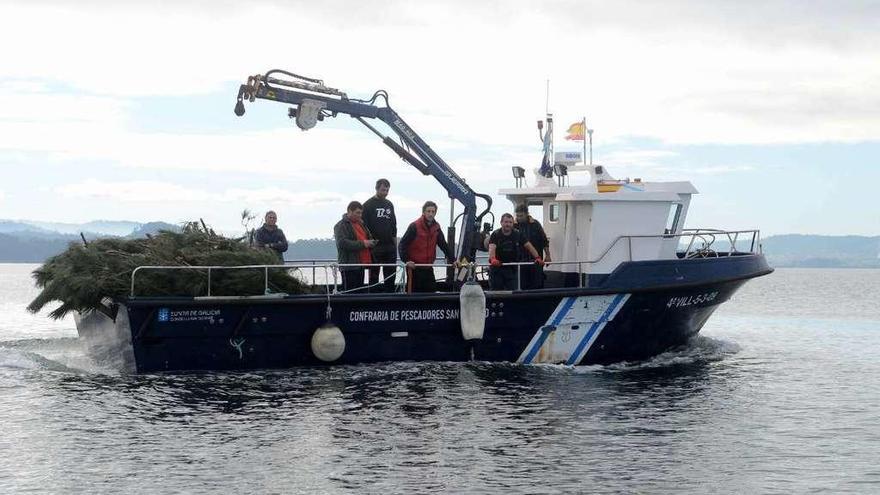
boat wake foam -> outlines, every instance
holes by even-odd
[[[100,367],[87,356],[79,340],[74,337],[69,338],[33,339],[16,340],[0,342],[0,369],[37,370],[55,371],[73,373],[112,373],[112,371]]]
[[[703,364],[720,361],[739,352],[741,348],[738,344],[731,342],[704,336],[697,336],[684,345],[665,352],[645,361],[628,361],[607,365],[572,366],[561,364],[535,364],[530,366],[544,370],[551,371],[583,373],[612,373],[667,368],[684,365]]]
[[[662,353],[646,361],[634,362],[624,362],[600,367],[607,371],[628,371],[640,369],[649,369],[720,361],[739,352],[742,348],[735,343],[705,336],[697,336],[684,345]]]
[[[115,367],[107,367],[95,362],[87,356],[81,342],[74,338],[30,339],[0,342],[0,369],[43,370],[95,374],[119,374]],[[683,365],[703,364],[722,360],[739,352],[742,348],[736,343],[704,336],[697,336],[685,345],[665,352],[647,361],[618,363],[609,365],[573,366],[558,364],[534,364],[527,367],[550,372],[576,373],[617,372],[665,368]],[[340,367],[346,369],[351,368],[367,376],[405,374],[428,367],[448,365],[456,366],[462,363],[426,363],[416,367],[414,363],[389,363]],[[521,368],[520,364],[510,363],[471,362],[468,366],[492,368],[506,367]],[[332,369],[321,368],[321,374],[333,373]]]
[[[15,349],[0,347],[0,368],[28,370],[43,370],[72,372],[76,371],[59,362],[47,358],[37,353]]]

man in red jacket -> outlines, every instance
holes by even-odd
[[[400,258],[412,272],[412,292],[433,292],[437,290],[435,274],[432,267],[415,267],[416,264],[424,265],[433,264],[436,257],[436,251],[439,246],[450,264],[454,262],[454,257],[443,234],[439,224],[435,220],[437,204],[429,200],[422,207],[422,216],[411,223],[398,244]]]

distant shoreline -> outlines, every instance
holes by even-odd
[[[839,265],[815,266],[793,265],[775,265],[770,263],[771,268],[778,269],[806,269],[810,270],[815,269],[830,269],[853,270],[880,270],[880,266],[858,265],[849,265],[843,266]],[[0,261],[0,265],[42,265],[44,262],[28,261]],[[289,262],[295,260],[285,260]]]
[[[836,236],[792,234],[770,236],[762,239],[762,250],[771,266],[778,268],[855,268],[880,269],[880,236]],[[70,244],[81,242],[80,235],[50,229],[57,228],[55,224],[28,224],[21,221],[0,220],[0,263],[21,264],[42,264],[49,258],[66,250]],[[174,230],[180,227],[163,222],[146,223],[94,221],[83,225],[61,225],[66,229],[81,227],[89,239],[106,236],[114,236],[122,238],[139,238],[163,230]],[[290,243],[286,259],[336,259],[336,242],[331,238],[315,238],[311,239],[299,239]],[[129,232],[120,236],[117,232]],[[720,250],[727,249],[721,245]]]

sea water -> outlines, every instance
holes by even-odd
[[[722,306],[692,343],[646,362],[580,368],[479,363],[404,363],[231,373],[193,373],[126,376],[93,362],[82,352],[71,317],[56,321],[23,309],[37,293],[28,275],[35,265],[0,265],[0,448],[0,493],[729,493],[880,492],[880,270],[784,269],[746,284],[734,298]]]

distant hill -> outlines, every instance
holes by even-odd
[[[23,220],[0,220],[0,262],[43,262],[48,258],[65,250],[71,242],[83,242],[80,233],[88,240],[109,236],[135,238],[153,234],[161,230],[180,230],[179,226],[163,222],[152,222],[144,224],[126,221],[95,221],[82,224],[66,224],[46,222],[35,222]],[[56,226],[61,230],[52,230]]]
[[[55,233],[54,231],[42,228],[33,224],[10,220],[0,220],[0,233],[36,232]]]
[[[159,224],[175,228],[176,226],[162,222],[153,222],[145,224],[131,221],[116,221],[98,220],[80,224],[23,220],[0,219],[0,233],[16,233],[31,232],[58,235],[57,234],[77,235],[82,232],[105,236],[130,236],[134,231],[153,224]]]
[[[0,220],[0,262],[40,262],[64,250],[70,242],[81,242],[79,232],[83,232],[87,240],[107,236],[135,238],[154,234],[161,230],[180,230],[179,226],[163,222],[144,223],[121,221],[96,221],[83,224],[61,224],[20,220]],[[762,241],[763,250],[771,265],[777,267],[863,267],[880,268],[880,236],[832,236],[789,234],[766,237]],[[302,239],[291,242],[285,256],[286,260],[336,260],[336,248],[333,239],[320,239]],[[64,226],[63,231],[50,229],[51,226]]]
[[[127,235],[128,238],[138,238],[158,233],[160,231],[169,231],[178,232],[182,229],[180,226],[171,224],[164,222],[148,222],[150,223],[143,224]]]
[[[337,256],[336,246],[333,238],[327,239],[301,239],[289,244],[289,248],[284,257],[289,260],[336,260]]]
[[[783,267],[873,267],[880,268],[880,236],[869,237],[863,236],[826,236],[793,234],[767,237],[762,242],[764,253],[772,266]],[[335,259],[337,254],[334,239],[302,239],[291,243],[288,252],[284,254],[286,259]]]
[[[81,237],[72,235],[57,234],[53,237],[47,236],[18,236],[14,234],[8,234],[0,233],[0,262],[28,262],[41,263],[48,258],[65,250],[70,242],[79,241]]]
[[[832,236],[789,234],[766,237],[762,241],[763,251],[771,265],[781,267],[865,267],[880,268],[880,236]]]
[[[118,236],[126,236],[142,226],[140,222],[126,221],[118,221],[96,220],[81,224],[29,221],[21,221],[46,230],[63,234],[78,234],[81,232],[90,232],[103,235]]]

